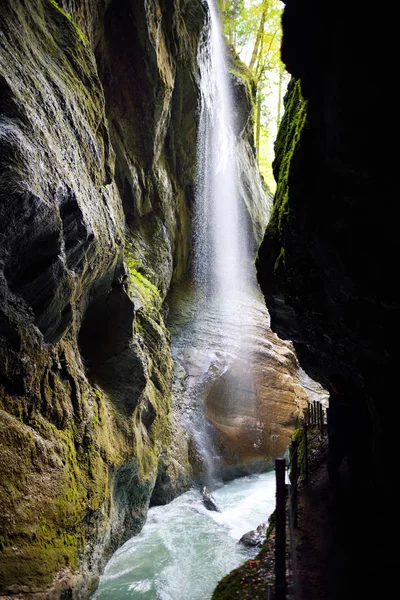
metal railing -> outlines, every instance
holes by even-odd
[[[268,597],[278,600],[285,600],[289,598],[297,600],[298,596],[296,581],[296,564],[295,539],[294,532],[297,527],[298,513],[298,501],[299,483],[308,484],[309,466],[309,449],[315,440],[325,434],[327,420],[326,415],[321,403],[311,401],[308,406],[303,424],[301,441],[297,440],[292,440],[290,448],[290,458],[288,464],[284,458],[277,458],[275,462],[276,484],[276,514],[275,563],[275,578],[274,595],[269,587]],[[309,430],[318,427],[318,432],[310,439]]]

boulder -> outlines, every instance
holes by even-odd
[[[239,543],[245,546],[252,547],[256,547],[256,546],[260,547],[266,538],[267,532],[267,523],[261,523],[257,528],[246,533],[240,538]]]
[[[217,505],[215,500],[212,496],[210,491],[209,491],[207,487],[203,487],[202,494],[202,500],[204,505],[207,509],[211,511],[220,512],[220,510]]]

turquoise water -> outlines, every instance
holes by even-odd
[[[92,600],[120,600],[124,599],[151,600],[206,600],[210,598],[217,583],[226,574],[245,560],[255,556],[258,550],[246,549],[237,543],[242,535],[267,521],[275,506],[275,472],[240,478],[221,487],[213,492],[213,496],[222,512],[211,512],[204,507],[198,490],[192,490],[182,495],[166,506],[151,508],[145,525],[141,533],[127,541],[113,556],[107,566]]]

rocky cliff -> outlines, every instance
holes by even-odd
[[[157,0],[143,3],[114,1],[102,3],[29,1],[3,2],[0,11],[0,138],[1,180],[0,317],[1,387],[0,592],[38,593],[53,585],[59,595],[73,584],[75,597],[84,596],[93,585],[107,555],[142,526],[158,472],[158,456],[170,439],[169,413],[172,379],[172,364],[162,302],[173,278],[179,278],[186,267],[190,238],[189,211],[194,179],[196,132],[196,48],[205,13],[199,3],[181,0],[166,9]]]
[[[351,433],[347,449],[351,456],[352,477],[360,504],[368,506],[366,513],[379,516],[380,523],[393,494],[390,456],[396,454],[398,414],[396,365],[399,359],[394,331],[398,328],[399,305],[393,268],[398,253],[397,208],[393,203],[395,184],[392,142],[397,134],[389,108],[393,102],[393,89],[386,84],[394,67],[394,26],[385,8],[373,14],[360,2],[352,2],[343,14],[334,2],[321,3],[311,0],[288,0],[283,17],[284,32],[282,58],[293,77],[286,98],[286,110],[276,145],[275,175],[278,184],[272,217],[259,252],[257,265],[259,281],[266,297],[273,329],[283,338],[293,340],[301,364],[308,374],[327,386],[340,376],[348,403],[347,413],[341,426]],[[387,541],[380,539],[375,542],[387,559]],[[375,84],[375,72],[382,84]],[[374,43],[369,43],[373,31]]]

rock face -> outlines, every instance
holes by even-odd
[[[192,469],[183,425],[175,415],[185,413],[181,390],[188,383],[183,364],[172,360],[170,334],[166,326],[168,290],[186,278],[190,256],[192,205],[194,196],[198,93],[196,54],[206,10],[199,0],[126,0],[59,0],[4,0],[0,8],[0,510],[0,594],[42,598],[85,598],[94,587],[107,558],[121,543],[141,529],[150,503],[166,502],[190,485]],[[281,452],[302,401],[293,349],[266,332],[266,311],[259,302],[253,309],[260,312],[260,327],[255,342],[258,364],[254,369],[261,410],[267,410],[272,446],[261,443],[262,452]],[[237,105],[243,107],[238,135],[242,175],[239,192],[248,210],[248,223],[256,247],[268,215],[252,149],[248,89],[233,75]],[[237,401],[231,416],[223,415],[227,372],[214,386],[212,376],[222,371],[207,370],[207,413],[227,457],[239,435],[243,446],[233,462],[248,461],[252,435],[245,439],[244,424],[259,427],[258,409],[249,415]],[[237,356],[231,366],[236,371],[250,368]],[[271,343],[278,345],[271,355]]]
[[[299,382],[298,363],[292,345],[279,339],[269,328],[269,315],[261,299],[254,298],[245,310],[251,324],[237,355],[233,356],[219,378],[215,378],[206,394],[205,405],[205,415],[217,430],[216,441],[218,450],[225,464],[225,472],[234,475],[260,469],[271,463],[276,456],[282,456],[290,441],[290,436],[295,428],[307,404],[307,394]],[[235,347],[233,339],[230,352]]]
[[[388,457],[396,453],[399,415],[396,371],[399,355],[395,332],[398,327],[399,301],[393,269],[398,251],[398,207],[393,205],[396,184],[391,139],[394,134],[391,113],[394,90],[371,85],[371,73],[378,69],[383,82],[394,68],[394,24],[384,9],[377,16],[364,9],[361,2],[352,3],[344,18],[333,1],[321,3],[312,0],[290,0],[286,4],[283,20],[284,34],[282,58],[293,77],[286,98],[286,111],[276,146],[275,176],[278,184],[272,217],[259,252],[258,277],[266,298],[273,329],[283,338],[293,340],[301,364],[307,373],[327,387],[332,377],[339,373],[345,378],[352,407],[347,417],[352,431],[354,451],[353,482],[363,490],[362,501],[375,511],[384,502],[391,503],[394,482]],[[376,32],[374,47],[383,49],[378,55],[368,40],[370,31]],[[340,45],[333,43],[340,36]]]
[[[75,0],[64,4],[48,0],[13,2],[6,0],[0,7],[0,159],[1,163],[0,240],[0,430],[0,515],[0,593],[42,593],[53,585],[55,599],[74,587],[73,597],[85,597],[94,584],[106,558],[120,543],[141,529],[159,472],[159,456],[170,444],[169,412],[173,374],[169,337],[164,321],[163,299],[172,279],[179,278],[186,267],[189,244],[189,210],[193,187],[197,99],[195,63],[197,43],[205,13],[198,2],[178,0],[166,9],[157,2],[90,2]],[[178,491],[183,485],[180,467],[175,473]]]
[[[192,287],[180,285],[171,293],[170,300],[173,307],[168,322],[172,335],[172,343],[176,377],[181,377],[181,389],[176,391],[176,397],[181,399],[180,410],[188,436],[193,442],[190,455],[196,474],[205,473],[211,486],[217,478],[228,479],[267,468],[275,456],[282,456],[290,440],[290,435],[298,424],[298,420],[307,404],[308,397],[299,380],[299,365],[292,345],[279,339],[269,328],[269,317],[261,295],[255,291],[240,308],[246,316],[240,332],[241,341],[237,337],[237,329],[234,322],[222,333],[220,329],[220,315],[217,310],[212,311],[206,301],[202,303],[195,297]],[[210,427],[201,423],[201,419],[204,414]],[[196,410],[201,418],[196,418]]]

